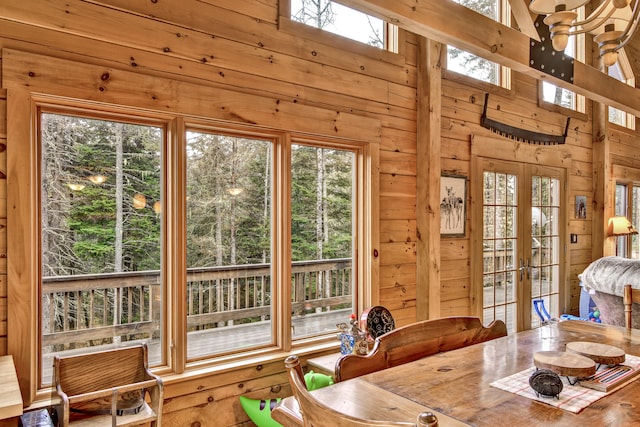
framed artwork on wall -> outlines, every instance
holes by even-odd
[[[464,236],[466,223],[466,193],[467,177],[458,175],[448,175],[442,174],[440,188],[441,198],[440,210],[441,220],[441,226],[440,228],[441,236]]]
[[[586,219],[587,215],[586,208],[586,196],[585,196],[579,195],[581,196],[576,196],[575,211],[575,218],[580,219]]]

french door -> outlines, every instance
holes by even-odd
[[[477,240],[475,254],[482,254],[481,266],[474,269],[474,283],[483,290],[476,289],[475,294],[480,301],[484,324],[499,318],[505,322],[510,333],[539,326],[542,320],[534,309],[534,300],[541,309],[543,304],[546,311],[551,317],[558,317],[563,303],[562,281],[564,260],[563,253],[564,243],[563,232],[565,195],[564,187],[565,169],[561,168],[483,158],[478,158],[478,182],[482,182],[481,194],[476,194],[475,212],[476,224],[482,231],[482,239]]]

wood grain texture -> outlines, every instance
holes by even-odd
[[[420,403],[437,407],[446,414],[472,422],[478,426],[494,425],[495,419],[500,419],[502,425],[522,425],[523,419],[538,424],[551,423],[555,426],[591,425],[597,423],[624,425],[640,416],[640,407],[637,403],[640,384],[634,383],[601,400],[596,407],[590,407],[578,414],[571,413],[526,399],[491,387],[491,382],[533,366],[533,355],[543,345],[550,350],[562,351],[570,341],[593,341],[619,346],[630,354],[640,354],[640,331],[627,332],[624,328],[579,321],[568,321],[516,334],[446,353],[440,354],[362,378],[405,396],[412,396]],[[633,408],[629,411],[621,407],[628,404]],[[429,390],[428,395],[421,390]]]
[[[325,402],[335,402],[365,416],[371,408],[358,390],[362,384],[374,385],[392,395],[399,396],[428,408],[437,408],[438,412],[478,427],[493,427],[497,423],[504,426],[549,425],[556,427],[566,427],[598,425],[635,425],[640,417],[640,382],[634,381],[576,414],[492,387],[490,383],[529,368],[533,367],[533,354],[543,347],[555,351],[563,351],[567,342],[580,341],[598,342],[620,347],[628,354],[640,355],[640,331],[582,321],[565,321],[427,357],[408,363],[338,383],[318,391],[317,397]],[[287,397],[283,403],[291,404]]]
[[[592,99],[640,116],[640,98],[636,89],[629,90],[626,84],[612,78],[592,67],[575,60],[573,83],[568,83],[530,67],[529,60],[529,50],[530,38],[516,30],[508,27],[465,7],[446,0],[431,0],[427,1],[401,0],[390,2],[383,0],[343,0],[344,4],[382,18],[412,32],[438,42],[451,45],[500,64],[539,80],[545,80],[553,84],[587,96]],[[452,15],[456,17],[456,25],[450,25]]]
[[[329,403],[318,396],[331,386],[311,392],[307,391],[301,367],[297,356],[293,355],[284,360],[289,372],[289,379],[295,398],[276,407],[272,412],[272,418],[285,426],[324,427],[324,426],[339,427],[377,426],[382,427],[422,427],[426,426],[423,416],[429,413],[437,415],[439,426],[461,426],[465,424],[452,419],[431,409],[417,405],[409,400],[399,397],[366,383],[350,385],[352,394],[368,397],[361,402],[368,407],[364,416],[363,411],[341,405],[339,400]]]
[[[640,290],[634,290],[630,284],[624,286],[623,302],[625,321],[625,325],[628,329],[633,327],[632,321],[633,317],[633,304],[640,304]]]
[[[548,369],[555,372],[560,376],[577,377],[579,378],[593,375],[596,371],[596,363],[591,359],[581,355],[570,352],[558,351],[539,351],[533,354],[533,364],[539,369]]]
[[[571,342],[566,345],[567,352],[571,352],[588,358],[599,364],[613,365],[621,363],[625,361],[625,351],[617,347],[595,342],[590,342],[578,341],[576,342]]]
[[[368,408],[366,411],[369,416],[375,416],[378,421],[403,418],[411,420],[414,413],[422,411],[434,413],[438,420],[438,427],[458,427],[467,426],[468,424],[413,402],[408,399],[401,398],[366,382],[355,379],[343,384],[345,392],[368,397],[364,400]],[[292,396],[282,400],[280,405],[272,413],[272,418],[286,427],[299,427],[304,426],[298,402]],[[332,405],[336,410],[346,414],[357,415],[364,411],[336,400]],[[323,401],[327,400],[326,396],[330,394],[330,390],[320,389],[311,393]]]
[[[5,419],[21,415],[23,412],[23,403],[17,378],[16,371],[12,356],[9,355],[5,356],[0,356],[0,419]]]
[[[498,320],[485,327],[477,317],[447,317],[417,322],[394,330],[376,338],[373,348],[367,356],[361,356],[353,354],[343,356],[337,360],[335,370],[335,381],[342,381],[423,358],[427,356],[494,339],[499,337],[506,336],[507,332],[505,324]]]
[[[216,92],[210,88],[222,88],[238,94],[237,102],[245,102],[244,93],[273,100],[286,99],[311,108],[287,117],[282,123],[313,132],[326,132],[327,110],[369,117],[381,122],[381,183],[401,187],[381,199],[381,241],[387,243],[416,242],[416,209],[410,206],[417,194],[412,168],[422,167],[404,154],[416,154],[417,101],[417,47],[415,34],[406,34],[398,55],[314,31],[305,31],[295,25],[278,29],[276,1],[259,0],[238,4],[232,0],[207,0],[203,2],[104,0],[85,2],[74,0],[66,7],[63,1],[25,0],[6,4],[2,16],[11,15],[18,20],[0,20],[0,46],[132,72],[142,76],[160,76],[189,83],[209,94]],[[515,72],[511,91],[489,88],[469,79],[450,79],[444,71],[441,83],[441,154],[443,167],[469,171],[470,156],[469,133],[495,137],[479,125],[483,92],[491,90],[490,117],[551,133],[560,130],[566,114],[537,104],[538,80]],[[254,365],[213,375],[197,375],[171,383],[167,389],[169,396],[165,426],[181,426],[216,418],[222,426],[248,422],[236,399],[243,392],[257,398],[277,396],[271,387],[287,387],[280,362],[276,367],[268,363],[258,372]],[[416,276],[427,274],[425,270],[418,271],[411,256],[405,257],[406,244],[392,244],[381,249],[387,264],[380,265],[379,303],[390,308],[399,323],[406,324],[416,321]],[[470,277],[468,248],[442,248],[440,311],[442,315],[478,314],[470,303],[470,289],[478,283]],[[571,303],[564,309],[577,315],[578,299],[577,276],[592,259],[590,247],[598,248],[606,238],[589,210],[587,221],[570,220],[571,233],[578,229],[579,245],[568,245],[566,257],[571,261]],[[573,167],[570,188],[579,175],[581,194],[592,194],[587,185],[592,172],[592,120],[573,120],[566,147],[574,160],[584,162],[585,168]],[[628,167],[640,167],[640,155],[635,144],[637,135],[608,126],[605,130],[610,142],[597,158],[610,156],[613,160]],[[7,352],[7,329],[11,349],[22,348],[20,373],[24,377],[33,368],[26,359],[35,352],[32,341],[12,332],[0,315],[0,355]],[[23,261],[29,252],[15,253],[11,266],[18,271],[20,282],[11,281],[9,300],[34,302],[27,288],[34,281]],[[27,216],[18,203],[20,222],[7,227],[11,239],[20,239]],[[6,89],[0,89],[0,138],[6,137]],[[12,146],[12,159],[20,158],[18,168],[26,167],[22,140]],[[27,188],[10,188],[12,202],[19,201]],[[19,311],[11,325],[34,324]],[[0,199],[0,217],[6,217],[7,203]],[[603,92],[615,93],[608,86],[593,82]],[[593,209],[602,209],[603,198],[598,196]],[[202,63],[203,54],[212,53],[216,58]],[[443,21],[454,32],[459,22]],[[407,231],[398,231],[396,223],[407,223]],[[396,173],[413,179],[394,181]],[[490,147],[480,155],[491,155],[496,152]],[[4,169],[5,158],[0,155],[0,168]],[[13,123],[22,120],[13,113]],[[361,136],[361,127],[352,132]],[[129,89],[137,83],[125,82]]]
[[[159,376],[151,373],[148,367],[146,344],[98,352],[64,357],[55,356],[54,361],[54,382],[57,398],[55,408],[62,427],[73,426],[83,427],[112,426],[129,426],[150,422],[152,427],[162,426],[163,383]],[[115,408],[122,409],[119,405],[126,404],[118,399],[132,392],[138,392],[138,399],[140,390],[144,390],[148,397],[148,403],[144,401],[144,394],[140,411],[134,413],[114,414]]]

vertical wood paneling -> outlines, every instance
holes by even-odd
[[[511,92],[465,79],[440,77],[439,47],[414,34],[402,33],[399,56],[291,23],[278,25],[278,2],[274,0],[206,0],[197,2],[108,0],[96,1],[26,0],[5,3],[0,21],[0,46],[111,68],[138,88],[148,75],[180,82],[180,87],[147,88],[160,97],[149,101],[148,109],[179,102],[192,93],[207,93],[212,103],[197,108],[228,110],[228,106],[217,103],[218,98],[233,99],[231,120],[242,120],[329,135],[338,123],[338,136],[368,138],[379,142],[379,179],[371,185],[378,196],[374,202],[379,232],[379,277],[372,277],[373,300],[391,309],[399,327],[424,317],[471,314],[470,234],[471,214],[467,209],[467,234],[464,238],[440,239],[436,205],[440,199],[438,179],[442,170],[471,175],[470,135],[497,136],[479,125],[485,91],[490,91],[489,115],[505,123],[542,132],[561,133],[567,116],[537,106],[537,80],[514,73]],[[257,369],[253,365],[231,373],[205,375],[167,384],[164,426],[206,425],[214,418],[222,425],[242,425],[249,421],[236,400],[241,393],[256,398],[283,396],[289,392],[280,362]],[[574,158],[569,175],[569,207],[577,194],[586,194],[590,203],[596,190],[591,176],[599,166],[592,163],[592,120],[572,119],[566,147]],[[577,245],[568,245],[570,310],[576,310],[578,298],[577,276],[591,259],[591,244],[598,244],[592,208],[585,220],[569,219],[569,231],[580,236]],[[0,355],[18,347],[20,352],[30,351],[11,332],[6,320],[11,298],[32,298],[23,292],[8,296],[6,258],[2,258],[8,235],[21,232],[19,226],[0,228]],[[625,166],[640,167],[634,132],[612,132],[609,156]],[[6,143],[6,90],[0,90],[0,143]],[[8,194],[0,181],[0,227],[6,217]],[[126,102],[128,88],[114,83],[107,95]],[[7,154],[0,151],[0,171],[7,172]],[[16,162],[25,161],[22,147],[10,157]],[[20,270],[21,260],[17,256],[9,265]],[[427,57],[421,57],[427,44],[432,49]]]
[[[440,240],[440,202],[441,138],[442,98],[441,94],[442,66],[446,49],[444,45],[428,40],[423,37],[418,37],[417,65],[418,69],[418,96],[419,100],[417,115],[419,117],[416,137],[418,166],[416,223],[417,227],[417,293],[417,320],[426,320],[440,317],[441,295],[440,289],[441,273]]]
[[[309,30],[296,33],[296,25],[279,32],[275,26],[277,2],[268,0],[236,9],[224,0],[179,4],[165,1],[137,3],[105,1],[108,7],[101,7],[99,2],[55,1],[44,3],[28,0],[24,3],[12,3],[2,14],[11,18],[0,23],[0,47],[20,49],[108,68],[111,78],[103,91],[95,92],[94,99],[112,103],[127,103],[130,98],[127,88],[147,88],[150,109],[183,108],[199,96],[212,100],[208,105],[198,105],[194,111],[229,112],[226,120],[238,120],[318,134],[335,135],[377,142],[379,146],[379,178],[370,186],[377,196],[371,203],[382,239],[379,247],[380,277],[371,277],[377,282],[375,300],[391,309],[399,324],[411,323],[416,317],[415,231],[416,175],[416,70],[403,57],[332,36],[309,38]],[[288,393],[282,363],[275,363],[268,368],[245,367],[234,374],[220,374],[167,384],[164,422],[166,426],[205,425],[214,417],[219,425],[240,425],[248,420],[238,403],[239,393],[259,399]],[[57,94],[80,97],[95,83],[85,78],[91,70],[80,66],[60,80],[46,74],[61,67],[51,64],[31,78],[21,75],[33,91],[41,79],[60,82]],[[6,353],[6,312],[0,296],[0,348]],[[3,98],[0,102],[0,138],[6,136],[5,103]],[[179,83],[147,86],[147,75]],[[10,347],[19,353],[17,336],[9,336]],[[14,149],[14,160],[26,161],[29,157]],[[16,293],[11,298],[31,298]],[[129,7],[134,8],[130,14],[121,10]],[[20,268],[17,257],[12,265]]]
[[[8,306],[7,317],[9,330],[20,331],[19,325],[30,330],[36,330],[37,321],[28,313],[35,312],[36,302],[36,294],[34,284],[36,279],[28,261],[39,248],[38,236],[30,231],[35,229],[30,213],[35,202],[30,174],[19,174],[15,171],[31,170],[30,163],[34,155],[30,126],[20,126],[19,123],[30,123],[31,111],[31,100],[28,91],[13,89],[7,95],[13,97],[11,105],[7,110],[7,130],[14,138],[7,142],[7,203],[13,211],[13,215],[6,217],[6,209],[1,215],[7,219],[7,232],[16,239],[27,243],[17,249],[7,242],[7,262],[3,273],[8,273],[14,282],[8,290],[7,300]],[[36,382],[35,361],[31,356],[37,352],[36,336],[26,337],[18,333],[7,335],[7,352],[13,355],[23,399],[26,402],[32,402],[36,391]],[[3,78],[7,55],[3,53]],[[24,307],[30,308],[25,312]],[[13,320],[15,325],[10,324]]]
[[[565,311],[577,313],[579,292],[577,276],[591,259],[583,249],[592,245],[591,230],[592,213],[588,211],[587,220],[574,219],[572,202],[577,194],[587,195],[590,204],[593,192],[591,145],[591,121],[572,118],[566,145],[557,149],[569,153],[574,161],[568,171],[569,197],[566,207],[569,220],[569,229],[579,235],[578,245],[568,245],[568,278]],[[442,170],[453,169],[462,171],[465,176],[470,172],[469,134],[481,135],[500,139],[500,137],[481,127],[480,120],[484,98],[483,85],[464,84],[464,79],[444,79],[442,85],[442,142]],[[562,133],[566,115],[540,108],[535,98],[537,84],[528,77],[515,74],[513,78],[514,89],[509,97],[499,91],[490,91],[488,117],[513,126],[545,133],[558,134]],[[470,259],[470,255],[460,257],[454,253],[447,255],[442,250],[442,286],[448,285],[442,296],[441,309],[443,313],[458,313],[465,306],[459,297],[465,293],[464,288],[452,289],[456,282],[471,285],[472,277],[464,274],[464,266],[460,264],[460,259]],[[493,157],[492,150],[505,151],[497,146],[484,149],[483,155]],[[457,239],[446,239],[442,241],[442,248]],[[539,157],[537,161],[542,164],[549,159]],[[536,147],[525,144],[522,149]],[[553,150],[546,150],[553,157]],[[467,225],[470,225],[468,209]],[[461,245],[468,246],[468,241]]]
[[[6,146],[6,89],[0,89],[0,355],[7,354],[7,342],[6,338],[7,334],[7,296],[6,257],[7,239],[6,216],[7,209],[6,178],[7,165]],[[0,55],[0,70],[1,68],[2,60]]]

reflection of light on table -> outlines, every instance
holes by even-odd
[[[0,356],[0,419],[4,419],[21,416],[23,412],[23,403],[12,356]]]
[[[539,336],[539,344],[540,342],[539,350],[556,350],[556,342],[559,334],[556,328],[537,328],[536,330]]]

